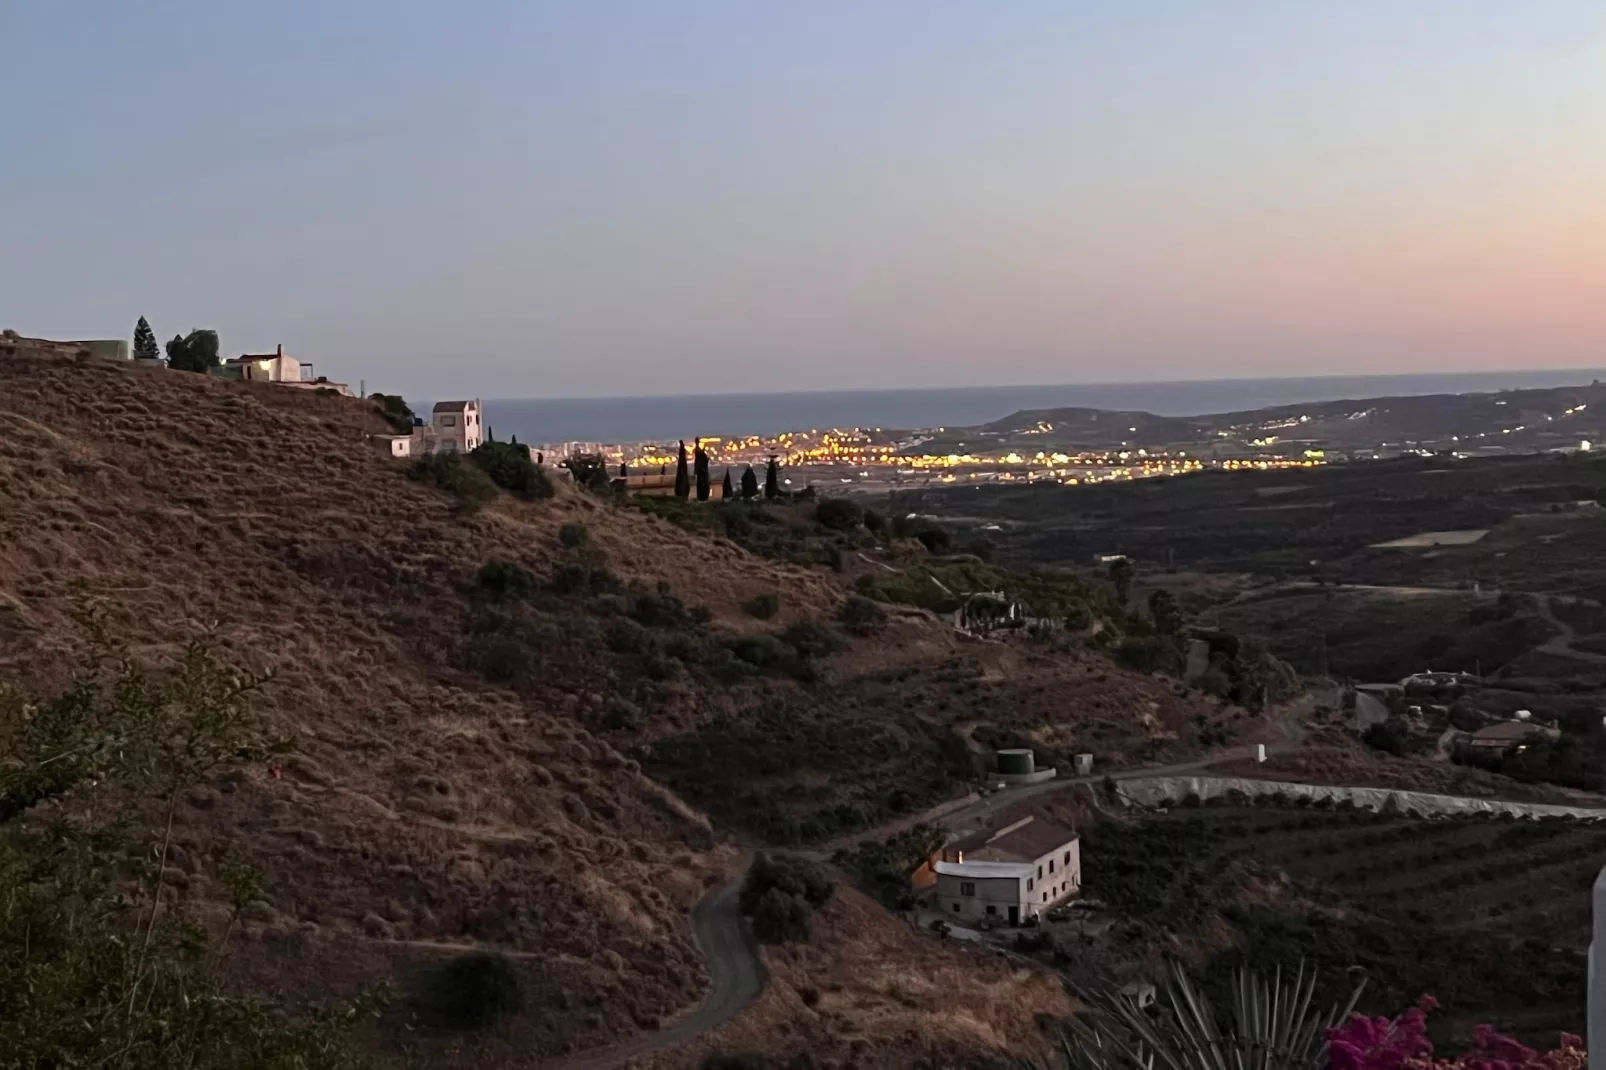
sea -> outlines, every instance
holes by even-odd
[[[484,399],[486,426],[501,440],[514,436],[527,443],[590,442],[594,443],[663,442],[699,437],[753,435],[826,428],[920,429],[985,424],[1020,410],[1077,406],[1178,416],[1246,410],[1294,403],[1442,393],[1462,393],[1584,385],[1606,374],[1599,369],[1241,379],[1167,382],[665,396],[653,397]]]

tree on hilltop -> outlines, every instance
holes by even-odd
[[[679,444],[677,470],[675,480],[674,493],[677,498],[684,500],[689,499],[691,487],[688,469],[688,457],[684,441],[680,439]]]
[[[377,406],[382,416],[397,434],[411,434],[415,420],[415,414],[401,396],[375,392],[368,395],[368,400]],[[487,441],[495,441],[489,435]]]
[[[777,499],[780,495],[779,464],[777,457],[772,455],[769,459],[766,471],[764,494],[767,499]]]
[[[145,317],[141,315],[137,322],[133,338],[133,357],[137,360],[158,360],[162,357],[153,331]]]
[[[722,500],[727,501],[733,500],[734,496],[734,489],[729,468],[727,467],[724,474],[722,486]]]
[[[741,478],[741,496],[743,500],[751,500],[757,498],[759,493],[759,487],[757,477],[752,465],[748,463]]]
[[[708,501],[711,495],[709,464],[709,456],[701,445],[701,440],[697,439],[695,443],[694,462],[697,501]]]
[[[175,369],[204,373],[220,365],[220,344],[217,331],[208,329],[196,329],[185,335],[176,335],[165,347],[169,366]]]

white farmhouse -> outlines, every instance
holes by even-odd
[[[1028,817],[995,831],[989,829],[946,846],[932,867],[936,878],[934,903],[943,915],[976,922],[989,918],[1014,925],[1043,912],[1080,892],[1081,873],[1078,834],[1036,817]]]
[[[414,441],[411,451],[413,455],[445,452],[470,453],[482,443],[484,435],[481,405],[479,399],[469,400],[437,402],[433,407],[430,422],[414,429]]]

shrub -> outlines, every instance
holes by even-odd
[[[464,463],[460,455],[448,453],[435,453],[419,459],[408,470],[408,478],[433,485],[453,496],[464,511],[472,513],[496,496],[496,486],[484,472],[477,467]]]
[[[454,957],[425,974],[420,994],[423,1011],[433,1024],[453,1030],[469,1030],[482,1028],[501,1018],[523,1009],[526,997],[524,981],[517,968],[506,955],[489,952],[471,952]]]
[[[930,554],[945,554],[950,549],[951,541],[949,534],[945,530],[934,527],[929,527],[916,532],[915,537],[926,549]]]
[[[767,635],[741,636],[731,643],[732,651],[738,659],[760,668],[773,668],[785,665],[793,660],[794,654],[784,643],[772,636]]]
[[[561,594],[602,594],[616,592],[624,587],[618,576],[605,566],[594,566],[579,564],[566,564],[558,567],[553,574],[548,586],[555,592]]]
[[[816,908],[825,906],[834,896],[835,889],[828,875],[819,865],[805,858],[790,855],[776,856],[761,853],[755,858],[744,881],[740,901],[743,912],[750,913],[755,910],[761,897],[770,890],[775,889],[796,896],[808,906]]]
[[[743,610],[752,617],[762,620],[769,620],[778,614],[780,607],[779,595],[774,593],[765,593],[756,596],[743,603]]]
[[[475,448],[469,456],[476,466],[482,470],[493,484],[525,500],[550,498],[554,493],[544,473],[531,459],[527,448],[518,444],[487,441]]]
[[[580,549],[586,547],[589,542],[589,531],[584,523],[569,523],[562,526],[559,532],[559,541],[562,546],[569,549]]]
[[[479,587],[498,599],[529,596],[539,588],[539,582],[531,572],[517,563],[501,560],[493,560],[485,563],[478,571],[476,580]]]
[[[753,911],[752,920],[754,935],[764,943],[806,942],[811,933],[811,913],[807,904],[799,897],[772,888],[761,896]]]
[[[865,509],[862,520],[863,526],[870,532],[874,534],[881,534],[886,528],[886,519],[879,513],[870,509]]]
[[[821,501],[815,508],[814,515],[815,522],[827,528],[839,531],[853,531],[860,527],[864,519],[864,509],[853,501],[842,498],[832,498]]]
[[[415,415],[402,397],[375,392],[368,395],[368,399],[376,408],[397,435],[409,435],[414,427]]]
[[[851,595],[838,610],[838,621],[849,633],[860,636],[867,636],[879,632],[887,623],[887,614],[876,602],[858,595]]]
[[[827,627],[815,621],[796,621],[780,633],[780,640],[794,649],[799,657],[808,660],[827,656],[841,649],[842,641]]]

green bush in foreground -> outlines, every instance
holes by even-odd
[[[136,848],[114,822],[133,813],[171,814],[182,792],[226,768],[259,762],[283,747],[267,737],[252,700],[262,681],[220,665],[200,643],[190,646],[179,663],[158,673],[108,652],[89,661],[66,692],[38,697],[0,680],[0,864],[0,1067],[183,1067],[199,1070],[340,1070],[363,1065],[351,1046],[351,1027],[376,1006],[372,1001],[336,1006],[300,1019],[265,1001],[226,993],[218,984],[235,919],[258,892],[249,869],[236,865],[221,874],[234,911],[217,942],[178,915],[154,910],[163,896],[171,828]],[[36,804],[64,797],[73,799],[72,816],[36,824],[23,816]],[[118,799],[117,813],[99,813],[99,798]],[[144,870],[130,872],[129,857],[146,859]],[[130,898],[129,883],[138,877],[138,891]]]

